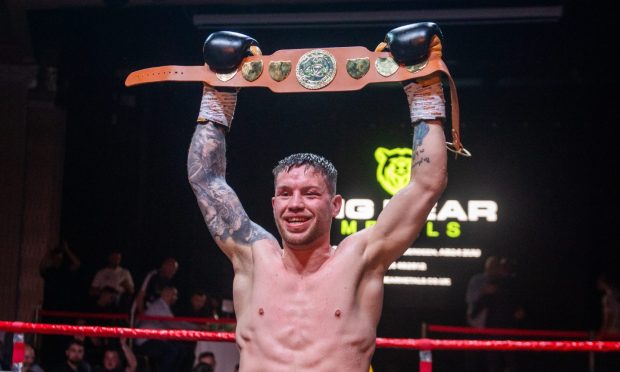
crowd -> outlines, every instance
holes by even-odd
[[[485,259],[483,272],[473,275],[469,280],[465,297],[467,307],[466,320],[469,326],[477,328],[513,329],[521,328],[526,317],[525,301],[524,296],[527,289],[520,281],[514,260],[508,257],[490,256]],[[600,293],[600,321],[595,337],[602,340],[617,340],[620,335],[620,278],[616,270],[601,272],[598,276],[595,289]],[[493,372],[515,372],[524,369],[517,353],[501,351],[489,351],[475,355],[479,357],[469,361],[471,370]],[[617,371],[620,366],[620,360],[614,353],[597,355],[596,371]],[[500,335],[489,335],[489,339],[503,339]]]
[[[55,249],[51,250],[42,258],[39,268],[41,276],[44,280],[43,311],[43,320],[48,323],[166,329],[221,330],[233,331],[234,324],[216,325],[208,322],[180,321],[175,317],[208,318],[235,318],[231,301],[211,296],[199,288],[185,290],[177,287],[175,276],[179,268],[179,262],[173,257],[164,258],[158,267],[149,272],[137,287],[131,271],[122,265],[122,253],[116,250],[110,251],[104,266],[90,275],[85,275],[81,268],[80,260],[64,240]],[[162,372],[175,371],[215,371],[215,355],[209,351],[195,356],[196,342],[190,342],[144,339],[127,340],[123,339],[76,336],[71,337],[46,335],[36,340],[28,340],[23,371],[44,371],[68,371],[117,371],[132,372],[137,370]],[[66,318],[54,316],[44,317],[52,311],[68,311],[86,314],[100,314],[94,317],[87,316]],[[183,291],[185,301],[178,303],[179,291]],[[165,320],[149,320],[149,317],[170,318]],[[3,368],[8,363],[0,359]],[[35,349],[40,350],[40,355],[36,355]]]

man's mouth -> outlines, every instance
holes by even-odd
[[[288,217],[284,218],[284,219],[290,227],[291,226],[300,226],[304,224],[306,222],[310,220],[310,218],[308,217],[301,217],[297,216],[295,217]]]

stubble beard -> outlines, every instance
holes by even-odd
[[[293,249],[297,248],[302,249],[306,246],[319,239],[320,235],[318,224],[314,224],[307,230],[301,233],[292,233],[286,230],[284,224],[287,222],[282,222],[278,221],[277,226],[279,231],[284,245]]]

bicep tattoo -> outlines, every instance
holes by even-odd
[[[430,163],[430,158],[424,154],[424,149],[422,146],[423,141],[429,132],[429,127],[426,122],[422,121],[414,127],[414,132],[412,152],[412,168],[419,167],[423,162]]]
[[[250,220],[243,208],[238,197],[225,180],[226,161],[225,156],[225,139],[223,131],[211,123],[197,127],[193,137],[188,156],[188,177],[209,230],[213,237],[225,241],[230,238],[237,244],[249,245],[259,240],[272,238],[270,234]]]

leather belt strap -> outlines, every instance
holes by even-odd
[[[262,61],[264,71],[253,81],[248,81],[240,71],[226,81],[219,78],[215,72],[209,69],[208,65],[200,66],[181,66],[173,65],[148,68],[135,71],[129,74],[125,81],[125,86],[133,86],[147,83],[160,82],[202,82],[215,87],[265,87],[276,93],[353,91],[363,89],[367,84],[398,82],[425,77],[437,72],[443,73],[449,82],[451,103],[452,143],[448,143],[448,148],[457,154],[467,156],[471,155],[463,147],[460,140],[459,113],[459,107],[456,87],[447,67],[441,58],[441,54],[432,50],[426,65],[415,72],[410,72],[405,66],[398,66],[395,72],[388,76],[381,75],[375,65],[378,59],[391,58],[391,53],[384,51],[371,51],[362,46],[348,47],[320,48],[321,51],[326,51],[332,55],[336,61],[335,75],[329,84],[321,88],[310,89],[302,86],[295,75],[295,68],[303,55],[316,49],[292,49],[280,50],[270,55],[255,55],[246,57],[240,64],[238,70],[246,63],[251,62]],[[369,67],[367,73],[358,79],[351,77],[346,68],[348,60],[369,58]],[[272,78],[268,71],[271,62],[285,62],[291,62],[291,70],[288,76],[282,81],[277,81]]]

